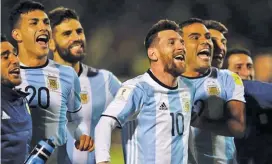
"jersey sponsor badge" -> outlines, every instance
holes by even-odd
[[[239,78],[239,74],[238,76],[237,74],[232,72],[231,75],[232,76],[235,83],[235,84],[239,85],[243,85],[243,83],[240,77]]]
[[[81,103],[83,104],[87,104],[89,102],[89,98],[88,93],[87,91],[83,91],[80,93]]]
[[[116,98],[122,100],[127,101],[133,89],[125,86],[126,87],[121,87],[118,91],[116,95]]]
[[[48,89],[49,88],[52,90],[56,90],[60,87],[59,86],[57,78],[58,77],[50,76],[51,75],[47,76]]]
[[[211,79],[207,79],[204,84],[204,87],[206,91],[208,94],[209,95],[214,95],[219,96],[220,92],[221,92],[220,87],[217,81],[218,80]]]

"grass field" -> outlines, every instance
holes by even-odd
[[[124,164],[123,156],[123,152],[122,149],[121,144],[112,144],[111,147],[111,164]]]

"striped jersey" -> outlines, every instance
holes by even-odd
[[[122,140],[125,162],[127,164],[171,164],[187,164],[188,144],[189,129],[191,114],[191,97],[193,90],[183,82],[178,81],[178,87],[168,87],[162,83],[152,74],[150,69],[146,73],[123,83],[114,100],[110,104],[102,116],[110,117],[117,120],[121,128],[122,126]]]
[[[29,102],[31,113],[33,125],[33,135],[31,145],[34,146],[42,139],[45,138],[54,137],[54,143],[58,146],[65,144],[67,140],[67,129],[66,125],[67,123],[67,119],[66,115],[71,115],[75,114],[81,109],[80,94],[80,87],[79,80],[76,73],[73,68],[66,66],[60,65],[51,60],[48,60],[45,65],[37,67],[31,67],[21,66],[21,71],[22,83],[16,88],[20,88],[23,91],[30,93],[27,98]]]
[[[79,76],[81,91],[80,95],[82,104],[82,109],[78,113],[82,116],[84,121],[88,126],[88,134],[94,139],[94,129],[98,122],[101,115],[108,105],[113,99],[119,88],[121,84],[119,80],[110,72],[106,70],[100,70],[89,67],[85,64],[81,64]],[[95,164],[95,155],[94,151],[92,152],[84,152],[76,149],[74,145],[75,139],[68,132],[68,139],[66,149],[71,162],[79,164]]]
[[[182,77],[184,82],[190,83],[196,87],[196,93],[194,99],[194,106],[193,111],[199,110],[199,108],[207,109],[216,113],[223,111],[224,104],[229,101],[234,100],[245,102],[244,95],[244,89],[242,81],[238,75],[227,70],[220,70],[212,67],[208,73],[201,77],[195,78],[190,78]],[[236,151],[233,137],[228,137],[217,135],[211,132],[199,129],[191,126],[189,140],[189,163],[192,164],[196,163],[199,164],[229,164],[237,162],[235,158]],[[218,109],[221,108],[220,110],[214,111],[209,109],[209,107]],[[206,105],[200,105],[201,100]],[[192,121],[194,118],[192,114]]]

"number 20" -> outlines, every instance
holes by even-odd
[[[182,113],[170,113],[172,120],[172,131],[171,129],[172,136],[175,136],[175,128],[176,130],[178,135],[183,135],[184,127],[184,117]],[[181,125],[178,123],[181,122]]]
[[[48,88],[44,87],[40,87],[38,90],[38,104],[41,108],[46,109],[50,106],[50,94]],[[36,107],[35,105],[31,105],[31,103],[35,97],[37,92],[36,88],[33,86],[30,85],[26,87],[25,90],[27,93],[30,90],[32,90],[33,93],[32,94],[30,97],[29,102],[31,108]],[[45,102],[47,103],[43,104],[42,101],[42,92],[43,90],[46,94],[46,100]]]

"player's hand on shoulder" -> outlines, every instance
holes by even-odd
[[[80,140],[78,140],[75,142],[75,146],[78,150],[83,151],[85,151],[92,152],[94,149],[95,148],[94,141],[95,140],[91,139],[93,138],[87,135],[81,135],[80,138]]]

